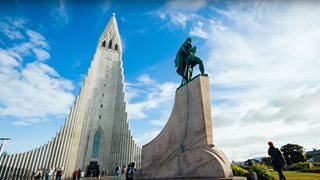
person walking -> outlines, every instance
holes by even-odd
[[[36,173],[35,174],[34,180],[35,179],[36,180],[40,180],[42,176],[42,172],[41,169],[38,169]]]
[[[81,169],[79,167],[78,172],[78,177],[77,175],[78,180],[80,180],[80,179],[82,175],[81,173],[82,173]]]
[[[76,168],[73,173],[73,180],[77,180],[76,179],[78,175],[78,170]]]
[[[279,180],[286,180],[286,179],[282,171],[283,167],[286,166],[286,162],[284,157],[282,153],[279,149],[274,146],[272,142],[268,142],[269,147],[268,151],[268,155],[271,156],[272,161],[271,162],[273,166],[274,169],[278,172],[279,176]]]
[[[126,175],[127,179],[128,180],[133,180],[133,179],[135,168],[134,169],[135,163],[133,162],[129,164],[128,167]]]

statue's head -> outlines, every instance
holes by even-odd
[[[186,41],[192,42],[192,40],[189,36]]]

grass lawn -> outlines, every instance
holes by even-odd
[[[283,171],[284,174],[287,180],[320,180],[320,173],[304,173],[300,172],[296,173],[295,171]],[[279,180],[278,173],[275,171],[272,172],[273,177],[275,177],[275,180]]]

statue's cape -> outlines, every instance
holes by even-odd
[[[179,75],[183,76],[183,68],[184,70],[183,66],[183,62],[182,64],[183,60],[183,55],[180,50],[177,52],[177,53],[176,57],[174,63],[175,61],[175,67],[178,69],[176,70]]]
[[[177,73],[183,77],[184,75],[185,64],[183,62],[185,59],[187,55],[186,56],[187,50],[186,52],[185,47],[187,46],[187,41],[183,43],[179,49],[178,53],[177,51],[176,57],[174,63],[175,61],[175,66],[177,69]],[[184,50],[185,52],[183,52]]]

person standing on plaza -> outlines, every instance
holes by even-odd
[[[114,175],[115,180],[118,180],[120,169],[120,167],[117,163],[116,165]]]
[[[286,179],[282,171],[282,169],[285,165],[286,167],[286,162],[284,157],[282,153],[279,149],[274,146],[272,142],[268,142],[269,147],[268,151],[268,155],[271,156],[272,164],[275,170],[278,172],[279,176],[279,180],[286,180]]]
[[[121,169],[121,179],[123,175],[124,177],[125,175],[125,165],[123,165]]]
[[[56,171],[56,180],[61,180],[62,174],[62,170],[59,166]]]
[[[54,168],[53,170],[52,166],[50,166],[48,175],[48,179],[45,180],[51,180],[54,173]]]
[[[43,172],[45,179],[45,180],[49,180],[49,170],[50,172],[49,168],[45,169],[44,170],[44,174]]]
[[[129,164],[128,167],[126,175],[127,179],[128,180],[133,180],[133,175],[135,170],[134,165],[135,167],[135,163],[133,162]]]
[[[101,176],[103,177],[105,174],[105,170],[103,169],[102,168]]]

